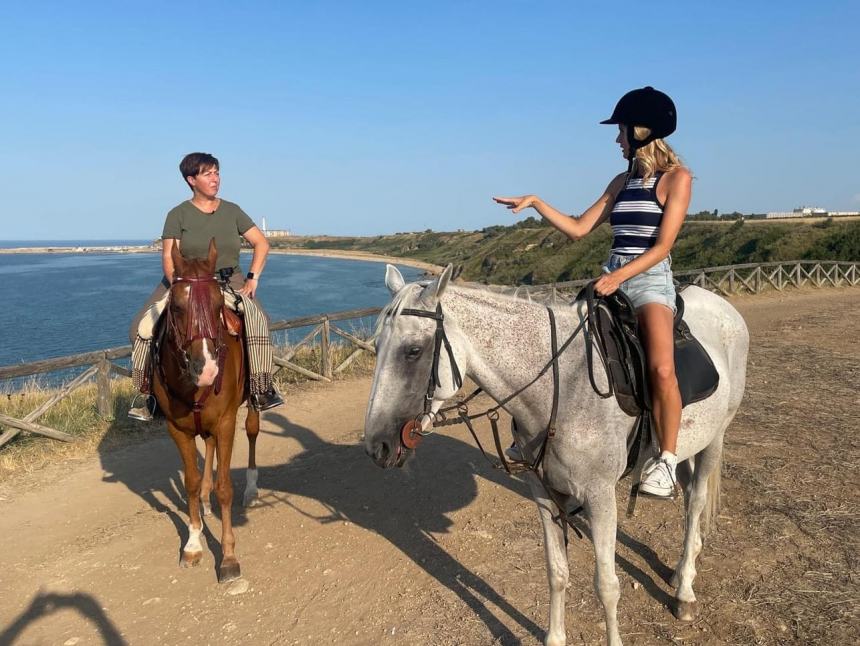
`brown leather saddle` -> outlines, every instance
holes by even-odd
[[[609,296],[597,296],[591,282],[577,295],[577,300],[585,300],[588,308],[587,338],[589,342],[587,355],[591,363],[594,348],[605,366],[608,379],[608,392],[601,392],[592,379],[592,385],[597,393],[607,397],[613,394],[624,412],[635,418],[652,409],[645,349],[640,338],[636,311],[628,296],[619,290]],[[719,375],[708,353],[691,332],[683,317],[685,304],[680,292],[676,296],[676,312],[674,320],[674,355],[676,372],[683,406],[705,399],[715,392],[719,384]],[[594,375],[589,365],[589,375]]]

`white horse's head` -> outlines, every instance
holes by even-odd
[[[406,283],[397,268],[387,265],[385,283],[394,298],[379,315],[375,334],[376,366],[365,422],[365,450],[380,467],[402,466],[411,452],[420,437],[416,432],[404,431],[404,425],[414,420],[428,428],[432,420],[424,414],[429,410],[435,413],[444,401],[454,396],[459,388],[455,374],[465,375],[467,368],[463,337],[455,324],[444,316],[444,307],[440,318],[435,318],[443,295],[450,281],[452,266],[447,266],[440,276],[428,283]],[[437,342],[437,334],[443,334],[447,342]],[[439,383],[434,383],[434,371]],[[401,434],[406,433],[406,444]]]

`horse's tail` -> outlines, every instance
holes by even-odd
[[[705,505],[700,520],[701,536],[706,536],[711,530],[715,528],[720,513],[721,503],[721,482],[722,460],[722,450],[719,457],[711,472],[708,477],[706,498]]]

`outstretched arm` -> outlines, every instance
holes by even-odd
[[[504,205],[514,213],[518,213],[527,208],[532,207],[545,219],[556,228],[573,240],[577,240],[585,236],[606,220],[611,212],[615,198],[623,185],[626,174],[620,174],[611,181],[604,192],[593,205],[578,217],[566,215],[545,202],[535,195],[528,195],[516,197],[494,197],[493,200],[500,204]]]

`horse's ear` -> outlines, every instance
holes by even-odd
[[[183,275],[185,270],[185,263],[178,244],[178,240],[173,240],[173,243],[171,247],[171,257],[174,267],[174,276],[177,277]]]
[[[385,280],[385,284],[393,296],[397,294],[405,285],[405,281],[398,269],[394,266],[388,263],[386,266]]]
[[[209,272],[214,274],[215,272],[217,260],[217,248],[214,236],[210,240],[207,259],[208,268]]]
[[[450,281],[453,271],[453,264],[448,264],[440,276],[425,287],[421,294],[420,299],[426,304],[432,308],[442,296],[446,288]]]

